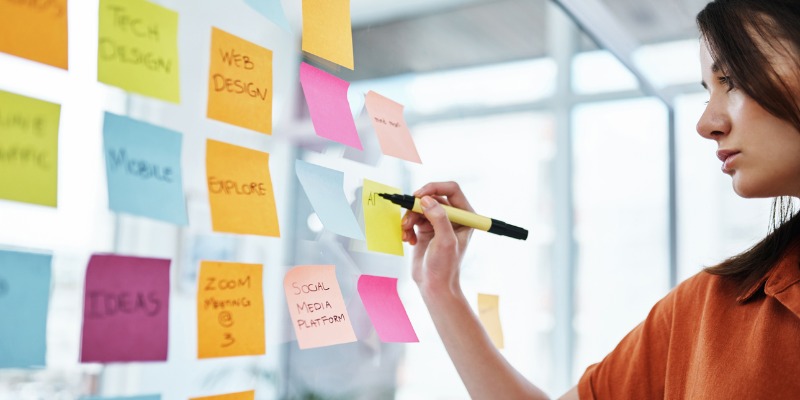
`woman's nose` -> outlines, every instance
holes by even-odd
[[[697,132],[703,137],[707,139],[715,140],[719,137],[726,134],[730,131],[730,121],[729,117],[720,104],[710,101],[707,105],[696,126]]]

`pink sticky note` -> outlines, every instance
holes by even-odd
[[[366,95],[365,104],[373,126],[376,132],[381,149],[384,154],[417,163],[421,164],[421,160],[414,143],[411,134],[403,116],[403,112],[404,106],[373,91],[369,91]]]
[[[349,86],[348,82],[306,63],[301,63],[300,70],[300,80],[309,110],[314,128],[317,135],[361,150],[363,149],[347,99],[347,93]]]
[[[84,304],[84,314],[81,345],[81,362],[100,362],[163,361],[167,360],[170,274],[170,260],[164,259],[142,258],[111,255],[93,255],[89,262],[86,273]]]
[[[284,280],[284,287],[290,314],[300,349],[306,349],[352,342],[357,340],[350,321],[342,294],[338,283],[333,265],[310,265],[295,267],[288,271]]]
[[[358,281],[358,290],[368,315],[382,342],[415,342],[419,341],[397,292],[397,279],[370,275],[361,275]]]

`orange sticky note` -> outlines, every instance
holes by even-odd
[[[373,91],[370,91],[366,94],[365,105],[373,126],[376,132],[381,149],[384,154],[417,163],[421,164],[421,160],[414,143],[411,134],[403,116],[403,112],[404,106]]]
[[[284,280],[284,286],[287,302],[300,349],[306,349],[352,342],[357,340],[350,321],[333,265],[310,265],[295,267],[288,271]]]
[[[213,230],[219,232],[250,234],[279,237],[280,233],[269,168],[269,153],[262,152],[209,139],[207,143],[206,163],[208,188]]]
[[[265,354],[265,336],[264,307],[262,287],[262,265],[224,262],[201,261],[198,283],[197,308],[198,334],[198,358],[205,358]]]
[[[67,0],[51,0],[47,1],[0,1],[0,51],[10,54],[64,69],[68,69],[68,37]]]
[[[492,341],[498,349],[504,348],[504,339],[499,314],[499,296],[495,295],[482,294],[478,293],[478,303],[479,317],[482,324],[489,335]]]
[[[354,69],[351,19],[350,10],[350,0],[302,0],[303,27],[302,32],[302,50],[323,58],[352,70]]]
[[[189,400],[254,400],[255,396],[255,391],[246,391],[244,392],[240,392],[220,395],[216,395],[200,397],[194,397]]]
[[[404,252],[402,241],[401,214],[401,207],[379,196],[379,193],[400,194],[400,189],[365,179],[362,191],[362,204],[364,215],[367,250],[402,256]]]
[[[272,51],[242,39],[212,26],[210,70],[209,74],[207,116],[210,118],[267,134],[272,133]]]

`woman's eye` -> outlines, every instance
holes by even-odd
[[[731,76],[722,76],[718,78],[719,83],[724,85],[728,87],[728,91],[732,91],[735,87],[733,81],[730,77]]]

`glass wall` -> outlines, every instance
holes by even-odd
[[[546,37],[547,50],[533,58],[477,67],[352,82],[348,98],[366,149],[361,153],[317,141],[295,78],[275,81],[275,136],[260,136],[203,118],[205,96],[188,96],[182,107],[157,103],[96,83],[96,2],[70,2],[70,13],[83,22],[70,25],[71,64],[69,74],[0,53],[0,89],[62,104],[58,210],[0,201],[0,246],[13,249],[45,249],[54,253],[46,370],[0,370],[0,399],[70,399],[82,395],[128,395],[162,392],[165,399],[255,388],[259,399],[283,398],[448,399],[469,397],[440,341],[403,258],[370,253],[363,242],[341,238],[324,229],[294,177],[295,158],[346,172],[343,191],[358,216],[363,178],[394,184],[408,194],[429,181],[458,181],[477,212],[529,229],[530,237],[524,242],[476,231],[463,264],[463,290],[475,309],[478,293],[499,295],[506,357],[524,375],[552,396],[562,395],[590,364],[600,361],[669,289],[669,225],[677,222],[677,259],[679,280],[746,248],[767,233],[769,201],[738,199],[714,156],[715,144],[699,137],[693,129],[707,99],[700,86],[695,40],[643,45],[633,58],[654,86],[674,94],[676,153],[669,154],[670,106],[641,92],[639,81],[608,52],[595,49],[580,51],[579,42]],[[169,363],[79,364],[83,280],[89,255],[100,251],[173,259]],[[108,212],[101,145],[102,112],[114,112],[180,130],[185,134],[186,195],[190,226],[184,228]],[[196,265],[201,258],[265,264],[267,355],[198,361],[196,357]],[[283,236],[282,240],[212,233],[204,177],[204,140],[210,137],[268,151]],[[298,350],[281,285],[286,270],[296,264],[335,264],[359,342],[313,350]],[[215,13],[222,3],[163,1],[183,8],[181,57],[207,62],[208,25],[255,26],[252,36],[262,38],[276,51],[275,76],[294,76],[299,59],[277,55],[300,52],[293,38],[256,18],[240,22],[240,13]],[[421,343],[404,345],[379,342],[352,283],[363,273],[398,277],[400,294]],[[381,156],[362,102],[369,89],[401,102],[424,164],[416,165]],[[187,88],[205,85],[206,64],[186,65],[183,78]],[[575,265],[556,256],[557,233],[563,230],[575,241],[567,245]],[[670,214],[669,161],[677,162],[677,214]],[[574,307],[555,307],[564,287],[574,293]],[[555,26],[579,37],[577,26]],[[567,349],[557,347],[558,335],[566,336]],[[556,216],[571,214],[567,227]],[[569,370],[557,368],[569,356]],[[556,170],[568,163],[569,174]]]

